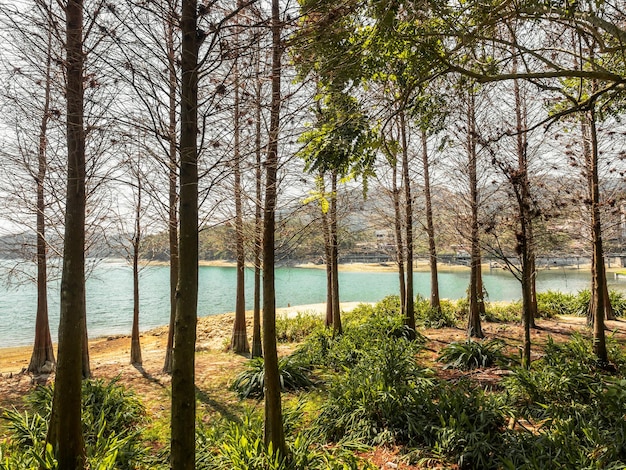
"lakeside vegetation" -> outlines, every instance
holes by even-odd
[[[244,360],[231,352],[226,354],[239,362],[211,379],[218,384],[219,396],[206,397],[200,385],[195,396],[200,404],[196,435],[196,469],[272,470],[287,469],[376,469],[389,462],[403,469],[443,467],[481,469],[622,468],[626,459],[626,352],[622,319],[616,321],[614,336],[609,338],[610,370],[600,367],[593,353],[589,330],[583,326],[560,333],[550,318],[557,316],[587,315],[589,291],[574,294],[551,292],[539,294],[540,329],[533,346],[533,361],[529,370],[520,367],[520,303],[486,304],[485,326],[494,327],[485,340],[469,340],[458,328],[467,317],[467,301],[444,301],[440,312],[433,312],[426,300],[417,297],[415,305],[418,328],[415,340],[408,334],[397,297],[389,297],[375,305],[362,304],[352,312],[343,312],[344,334],[334,337],[319,315],[305,312],[277,319],[277,337],[282,345],[279,369],[285,405],[285,425],[289,454],[286,460],[263,445],[263,416],[259,400],[263,394],[263,359]],[[83,382],[83,428],[90,467],[98,470],[168,468],[168,416],[155,412],[155,396],[143,395],[138,383],[121,375],[110,380],[101,378]],[[53,453],[43,448],[51,404],[51,388],[35,386],[23,402],[3,411],[0,470],[55,468]],[[626,316],[626,299],[619,293],[610,294],[617,317]],[[225,356],[208,351],[207,356],[223,362]]]

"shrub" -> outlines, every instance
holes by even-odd
[[[298,342],[303,340],[315,331],[323,327],[323,319],[318,315],[311,312],[298,312],[295,317],[289,317],[285,315],[277,316],[276,323],[277,340],[281,342]]]
[[[623,293],[612,290],[609,293],[610,302],[616,316],[618,317],[622,317],[626,315],[626,298]]]
[[[231,385],[231,389],[235,391],[239,398],[262,398],[264,395],[264,362],[263,358],[256,358],[249,360],[246,364],[246,369],[237,376]],[[279,358],[278,365],[281,391],[304,389],[310,387],[314,384],[310,377],[310,368],[291,357]]]
[[[551,318],[557,315],[573,315],[577,314],[579,304],[576,295],[563,293],[549,290],[549,291],[541,293],[537,293],[537,304],[538,312],[541,317]]]
[[[522,313],[522,303],[518,301],[504,304],[490,302],[486,304],[486,312],[483,318],[487,321],[492,322],[506,322],[504,323],[520,321]]]
[[[144,407],[136,396],[114,380],[107,383],[101,380],[82,382],[82,419],[87,457],[92,467],[100,470],[113,469],[132,469],[146,457],[140,441],[140,427],[143,422],[145,414]],[[14,447],[11,451],[11,464],[7,467],[13,470],[39,467],[44,450],[44,446],[52,405],[53,391],[51,387],[38,387],[26,398],[32,412],[5,411],[3,417],[7,422]],[[57,468],[51,454],[46,453],[44,468]],[[33,461],[38,463],[35,467]]]
[[[453,342],[442,349],[439,354],[438,361],[445,363],[444,368],[452,368],[466,370],[488,367],[496,364],[505,362],[508,358],[502,353],[505,343],[501,340],[482,340],[476,341],[469,339],[464,342]]]
[[[455,305],[451,302],[447,300],[442,300],[440,303],[440,308],[432,308],[429,301],[418,295],[415,303],[416,315],[417,321],[426,328],[439,328],[452,327],[456,326],[457,320],[457,315]]]
[[[350,452],[340,446],[330,449],[317,443],[311,434],[304,432],[298,432],[286,425],[286,439],[290,454],[289,459],[282,458],[272,449],[266,449],[263,439],[263,419],[262,414],[247,410],[239,421],[230,421],[223,419],[216,420],[208,426],[199,426],[197,432],[197,452],[196,469],[201,470],[356,470],[374,470],[373,466],[361,461]],[[285,421],[293,426],[298,425],[301,414],[297,408],[286,407],[284,411]]]

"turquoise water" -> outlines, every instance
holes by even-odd
[[[87,282],[87,304],[88,330],[91,337],[115,334],[130,334],[132,317],[132,270],[124,262],[103,262],[97,266]],[[30,344],[34,332],[36,303],[36,291],[33,283],[12,288],[2,287],[0,298],[0,347]],[[325,302],[326,296],[325,270],[321,269],[281,268],[276,270],[277,307]],[[140,324],[142,330],[169,323],[169,271],[167,266],[148,266],[142,271],[140,281]],[[235,267],[200,267],[199,315],[203,316],[233,311],[235,307]],[[377,301],[388,295],[398,293],[398,275],[392,272],[340,272],[340,301]],[[575,292],[589,287],[590,279],[588,271],[555,269],[539,272],[537,284],[539,291],[558,290],[565,292]],[[495,301],[520,299],[520,283],[511,275],[501,270],[484,272],[484,282],[490,300]],[[443,298],[457,299],[465,296],[469,280],[469,272],[444,272],[440,273],[440,293]],[[51,282],[49,294],[50,321],[53,339],[56,343],[59,305],[58,282]],[[426,272],[415,272],[415,292],[429,297],[430,274]],[[253,289],[253,273],[250,269],[246,274],[247,309],[252,309]],[[626,290],[626,282],[611,280],[612,288]]]

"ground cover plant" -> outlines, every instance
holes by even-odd
[[[434,467],[480,469],[623,468],[626,461],[626,358],[623,343],[625,329],[616,321],[617,333],[609,335],[610,370],[598,367],[583,317],[564,323],[551,319],[537,320],[542,328],[534,333],[534,359],[529,370],[520,368],[507,357],[519,346],[520,323],[486,323],[487,339],[467,341],[462,327],[418,329],[414,341],[405,326],[397,297],[390,297],[376,305],[365,304],[344,315],[344,335],[337,336],[324,327],[320,318],[296,317],[284,319],[281,327],[290,341],[281,350],[284,392],[283,397],[288,455],[282,456],[264,446],[262,423],[262,359],[248,361],[238,355],[205,351],[198,353],[199,370],[210,374],[198,388],[197,469],[255,469],[294,470],[387,468],[388,461],[402,470]],[[90,469],[168,469],[168,416],[159,412],[167,395],[167,384],[145,405],[127,388],[136,386],[122,376],[114,381],[86,381],[83,388],[85,432]],[[52,451],[43,449],[51,396],[50,388],[35,388],[20,411],[7,408],[3,412],[4,441],[0,441],[0,469],[56,468]],[[220,362],[229,361],[218,378],[215,369],[206,362],[213,357]],[[572,298],[549,294],[552,304],[570,302]],[[154,384],[159,379],[143,371],[144,378]],[[450,304],[455,311],[462,311],[462,302]],[[226,384],[232,385],[234,392],[223,389]],[[581,325],[573,335],[571,325]]]

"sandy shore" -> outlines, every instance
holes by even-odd
[[[197,337],[197,351],[215,350],[220,351],[226,349],[231,335],[234,319],[234,312],[203,317],[198,318]],[[125,335],[112,335],[89,339],[90,359],[93,365],[97,367],[110,362],[113,355],[119,356],[130,353],[130,337]],[[0,374],[7,375],[13,375],[18,374],[27,368],[32,351],[32,346],[17,346],[19,347],[0,348]],[[167,326],[161,326],[141,333],[142,351],[145,357],[159,356],[164,355],[167,339]],[[326,303],[319,303],[286,307],[277,309],[277,316],[295,317],[299,313],[310,313],[322,316],[326,313]],[[353,310],[360,302],[343,302],[340,307],[345,312]],[[252,334],[252,311],[246,311],[249,339]]]

